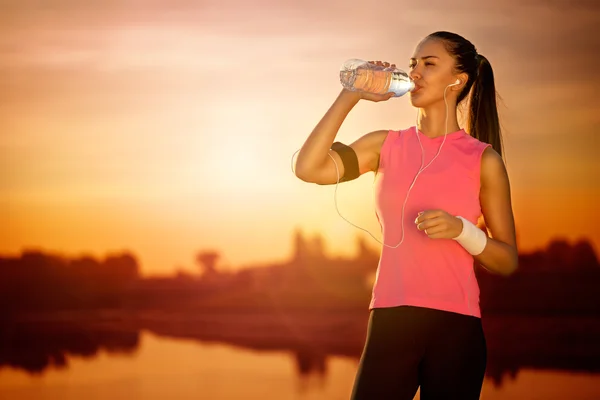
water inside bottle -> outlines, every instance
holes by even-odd
[[[345,62],[340,71],[340,80],[342,84],[346,89],[354,91],[361,91],[378,94],[383,94],[394,91],[396,98],[403,95],[414,88],[414,84],[408,75],[403,71],[397,68],[387,68],[371,64],[361,60],[353,59]]]
[[[353,86],[357,90],[379,94],[384,94],[388,92],[392,75],[391,71],[369,69],[365,68],[357,68]]]

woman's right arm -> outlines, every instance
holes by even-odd
[[[295,167],[295,173],[298,178],[304,181],[323,185],[336,183],[338,177],[335,166],[328,154],[333,157],[339,171],[340,181],[345,172],[341,156],[335,151],[329,151],[342,124],[349,113],[358,102],[362,99],[378,102],[387,100],[392,97],[394,93],[388,93],[384,95],[348,91],[343,89],[333,104],[314,129],[305,142],[298,155]],[[376,170],[379,160],[379,153],[381,146],[387,135],[388,130],[379,130],[365,134],[349,146],[357,155],[360,174]]]

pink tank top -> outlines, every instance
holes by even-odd
[[[408,190],[421,165],[421,149],[417,136],[419,136],[424,152],[423,166],[427,165],[437,153],[445,137],[429,138],[413,126],[407,130],[389,132],[381,148],[379,168],[374,182],[376,214],[382,229],[384,245],[382,249],[369,309],[376,308],[409,305],[436,309],[480,317],[479,298],[479,287],[473,270],[474,258],[453,239],[430,239],[424,232],[417,229],[414,221],[420,211],[441,209],[455,216],[459,215],[476,224],[482,213],[479,198],[481,157],[485,149],[491,146],[472,137],[462,130],[448,134],[439,155],[418,177],[408,197],[404,214],[404,242],[394,249],[402,237],[402,207]]]

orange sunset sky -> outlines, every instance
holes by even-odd
[[[298,228],[311,235],[322,231],[330,254],[353,255],[355,236],[364,234],[338,217],[333,202],[334,187],[311,185],[294,178],[290,159],[339,93],[338,70],[347,58],[386,60],[405,68],[419,39],[436,30],[452,30],[469,38],[494,66],[500,109],[521,252],[543,247],[553,238],[589,239],[600,254],[598,133],[600,126],[600,57],[600,4],[596,1],[538,0],[401,2],[397,1],[238,0],[152,1],[0,0],[0,253],[11,256],[32,248],[74,256],[86,253],[102,258],[108,253],[129,249],[137,256],[145,274],[171,274],[177,269],[196,271],[194,256],[202,248],[222,251],[224,267],[233,269],[256,263],[285,259],[291,252],[293,229]],[[416,112],[405,97],[382,103],[360,103],[349,116],[336,139],[348,143],[369,130],[400,129],[414,124]],[[339,208],[345,217],[380,236],[373,206],[371,173],[338,188]],[[380,245],[365,234],[374,249]]]

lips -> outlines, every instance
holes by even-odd
[[[422,87],[420,85],[416,84],[415,83],[414,89],[410,92],[413,94],[418,92]]]

